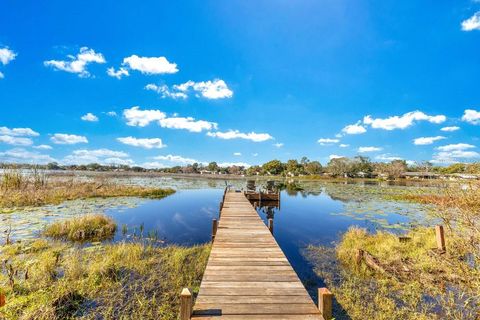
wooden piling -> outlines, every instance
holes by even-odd
[[[436,234],[436,239],[438,251],[439,250],[443,252],[447,251],[446,250],[445,239],[444,233],[444,230],[443,226],[439,225],[438,224],[435,228]]]
[[[333,294],[326,288],[319,288],[318,291],[318,306],[320,311],[322,315],[325,320],[331,320],[332,318],[332,310]]]
[[[217,231],[218,226],[218,222],[217,219],[213,219],[212,222],[212,242],[214,241]]]
[[[186,288],[184,288],[181,293],[180,300],[180,320],[190,320],[192,312],[193,302],[193,298],[190,289]]]
[[[268,228],[270,231],[272,235],[273,233],[273,220],[274,219],[270,218],[268,220]]]
[[[253,206],[256,210],[257,206],[257,202],[254,202],[253,205]]]

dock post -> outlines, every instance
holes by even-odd
[[[253,205],[254,209],[258,208],[257,207],[257,202],[254,202]]]
[[[190,320],[192,312],[192,303],[193,305],[192,294],[189,288],[184,288],[181,293],[180,298],[180,320]]]
[[[272,235],[273,233],[273,220],[274,219],[270,218],[268,220],[268,228],[270,231]]]
[[[319,288],[318,291],[318,306],[320,311],[322,315],[325,320],[331,320],[332,318],[332,306],[333,294],[326,288]]]
[[[217,231],[218,226],[218,222],[217,219],[213,219],[212,222],[212,242],[214,241]]]
[[[444,233],[444,229],[443,226],[439,225],[438,224],[435,228],[436,234],[437,248],[443,252],[447,251],[446,250],[445,239]]]

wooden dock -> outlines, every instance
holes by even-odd
[[[208,263],[201,283],[200,290],[191,314],[192,319],[324,319],[321,313],[310,297],[303,285],[269,230],[243,193],[230,191],[225,194],[218,227],[214,226],[214,240]],[[188,319],[192,307],[187,305],[191,299],[191,295],[186,288],[182,294],[182,317]],[[320,305],[328,310],[331,306],[331,294],[327,291],[322,294]],[[325,318],[331,318],[326,311]]]

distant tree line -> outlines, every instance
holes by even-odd
[[[394,160],[390,162],[372,162],[368,157],[356,156],[352,158],[342,157],[332,159],[324,166],[318,161],[311,161],[306,156],[299,160],[293,159],[283,162],[279,160],[272,160],[260,165],[248,167],[234,165],[228,166],[221,166],[216,162],[211,162],[207,164],[195,163],[183,166],[176,166],[167,168],[149,169],[138,166],[118,165],[103,165],[96,163],[81,165],[61,165],[55,162],[44,165],[13,164],[2,164],[2,168],[14,166],[24,168],[35,168],[55,170],[96,171],[157,172],[179,174],[224,174],[253,176],[257,175],[276,176],[316,176],[347,177],[360,177],[367,178],[379,176],[391,178],[400,178],[407,172],[435,173],[444,174],[480,174],[480,162],[470,163],[457,163],[446,166],[435,166],[426,161],[409,165],[403,160]]]

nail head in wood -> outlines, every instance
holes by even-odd
[[[333,294],[326,288],[319,288],[318,291],[318,303],[319,309],[322,315],[325,320],[331,320],[332,318],[332,310]]]
[[[190,289],[186,288],[184,288],[181,293],[180,298],[180,305],[181,303],[180,310],[180,320],[190,320],[191,314],[192,314],[193,298]]]

